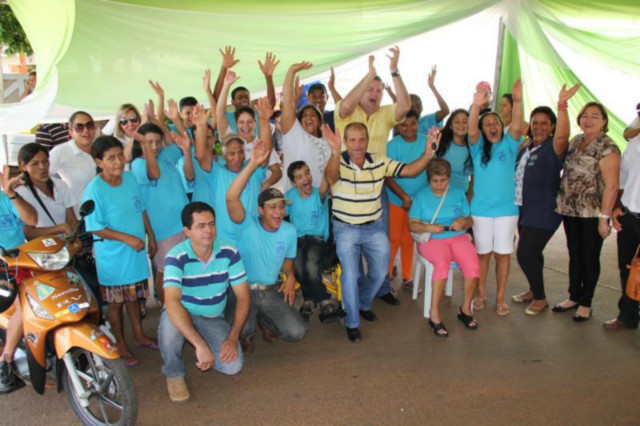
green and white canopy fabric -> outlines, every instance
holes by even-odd
[[[495,94],[507,92],[515,79],[521,76],[525,84],[525,112],[540,104],[554,105],[560,85],[579,83],[582,70],[571,70],[555,46],[562,45],[574,52],[619,73],[640,75],[640,3],[636,0],[460,0],[359,0],[339,2],[322,0],[294,1],[289,0],[226,2],[199,0],[7,0],[32,43],[38,66],[39,84],[35,94],[20,104],[0,105],[0,134],[23,130],[47,119],[68,116],[67,112],[78,109],[87,110],[97,115],[111,115],[121,103],[130,102],[141,105],[152,95],[146,82],[150,79],[161,81],[169,98],[200,93],[203,69],[211,68],[214,80],[220,64],[219,48],[228,45],[236,46],[240,61],[233,69],[242,77],[241,84],[256,92],[264,90],[264,79],[256,65],[267,51],[274,51],[282,62],[273,78],[279,86],[290,64],[304,60],[314,62],[314,68],[302,77],[307,78],[394,43],[490,11],[506,25]],[[610,118],[610,134],[624,147],[620,134],[640,97],[639,86],[626,90],[623,121],[613,114]],[[598,99],[598,94],[584,86],[569,106],[573,117],[584,102]],[[489,57],[495,57],[496,46],[487,46]],[[401,64],[409,63],[410,59],[402,55]],[[441,63],[448,58],[435,58],[434,62]],[[484,80],[495,81],[489,74]]]

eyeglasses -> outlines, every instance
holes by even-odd
[[[96,124],[92,121],[89,122],[85,123],[77,123],[73,125],[73,130],[76,132],[80,132],[78,133],[84,132],[85,129],[89,130],[93,130]]]
[[[133,117],[129,118],[123,117],[125,118],[121,118],[119,121],[121,125],[125,125],[128,123],[130,123],[135,124],[139,122],[139,118],[137,117]]]

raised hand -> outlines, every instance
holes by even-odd
[[[186,155],[190,155],[190,151],[192,143],[191,139],[186,131],[181,134],[174,132],[170,133],[172,139],[178,148]]]
[[[486,105],[490,102],[489,92],[485,90],[479,90],[474,93],[473,100],[473,105],[477,106],[477,107],[481,108]]]
[[[434,65],[431,70],[431,71],[428,76],[428,87],[433,90],[435,87],[435,79],[437,72],[437,67]]]
[[[165,112],[165,115],[175,123],[179,118],[179,112],[178,105],[174,99],[169,99],[168,104],[168,108]]]
[[[265,144],[261,139],[257,139],[256,143],[253,147],[251,151],[251,156],[250,161],[255,164],[261,164],[265,163],[270,156],[271,152],[267,148]]]
[[[299,81],[300,81],[299,77],[297,76],[296,76],[294,84],[295,94],[295,98],[296,100],[301,99],[304,94],[304,85],[301,85]]]
[[[566,85],[564,83],[562,86],[559,95],[558,102],[561,103],[565,103],[570,99],[571,99],[576,92],[581,88],[581,84],[579,83],[568,89],[566,89]]]
[[[203,86],[204,90],[207,95],[212,94],[210,82],[211,78],[211,73],[210,69],[206,69],[204,72],[203,79]]]
[[[274,111],[267,97],[262,97],[257,100],[256,105],[256,109],[258,112],[260,119],[264,119],[269,120],[272,116]]]
[[[165,92],[164,94],[164,89],[162,88],[158,82],[153,82],[152,80],[148,80],[148,82],[153,91],[159,96],[159,97],[164,98]]]
[[[147,103],[145,103],[143,113],[143,117],[142,122],[146,122],[147,121],[151,122],[154,120],[155,116],[155,106],[153,100],[149,99]]]
[[[2,173],[0,173],[0,180],[2,187],[3,192],[9,196],[15,195],[15,188],[25,184],[22,174],[16,176],[12,178],[9,177],[10,173],[9,167],[6,163],[3,167]]]
[[[240,77],[236,75],[236,73],[230,70],[228,70],[225,76],[224,81],[224,85],[230,86],[240,79]]]
[[[429,131],[427,137],[426,155],[430,155],[431,159],[437,150],[438,149],[441,137],[441,133],[436,127],[432,127]]]
[[[400,49],[397,45],[389,49],[389,51],[392,54],[387,56],[390,60],[390,70],[392,73],[398,71],[398,65],[400,53]]]
[[[272,52],[267,52],[265,58],[264,65],[259,59],[258,62],[259,66],[263,74],[267,77],[271,77],[276,67],[280,62]]]
[[[295,73],[312,68],[313,64],[312,63],[307,61],[302,62],[291,65],[290,70],[294,72]]]
[[[522,101],[523,89],[521,80],[520,78],[515,81],[513,85],[512,92],[513,101],[516,102],[520,102]]]
[[[236,65],[240,61],[235,59],[235,51],[236,51],[235,47],[229,46],[225,46],[224,51],[220,48],[219,51],[222,56],[223,62],[222,66],[227,69],[229,69]]]
[[[206,128],[212,112],[206,110],[201,104],[197,104],[194,108],[192,114],[192,119],[197,128],[204,127]]]
[[[377,74],[374,64],[375,58],[372,54],[368,58],[368,73],[371,75],[376,76]]]
[[[333,67],[330,67],[330,75],[328,83],[328,87],[330,88],[335,86],[335,72]]]
[[[322,135],[324,139],[328,142],[332,149],[333,154],[339,155],[341,148],[342,143],[338,129],[335,134],[331,129],[329,125],[325,123],[322,126]]]

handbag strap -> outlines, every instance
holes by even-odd
[[[30,189],[35,198],[41,207],[45,212],[51,221],[54,225],[54,226],[57,225],[56,221],[55,221],[38,194],[36,189],[30,181],[26,186]]]
[[[431,221],[430,224],[433,224],[442,206],[446,196],[448,192],[449,187],[448,185],[438,206],[436,211],[433,216]]]

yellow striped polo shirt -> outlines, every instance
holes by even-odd
[[[331,187],[331,191],[333,200],[332,211],[333,216],[339,220],[350,224],[357,225],[376,220],[381,216],[381,193],[383,189],[385,177],[398,177],[406,164],[381,155],[366,154],[362,169],[352,163],[347,151],[343,151],[340,160],[340,177]]]

